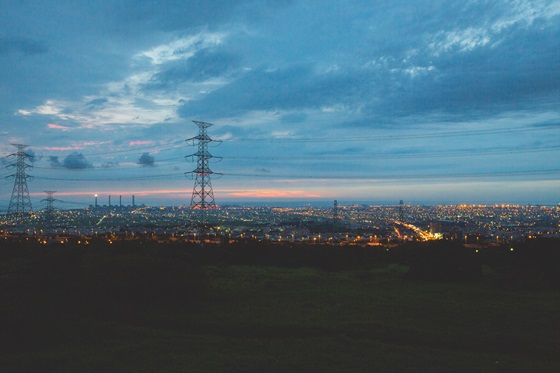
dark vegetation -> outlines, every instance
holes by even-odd
[[[152,241],[116,241],[112,245],[101,239],[82,245],[53,243],[44,247],[24,239],[0,242],[0,365],[2,371],[173,371],[386,371],[485,372],[560,371],[558,336],[560,332],[560,248],[558,240],[534,240],[501,247],[466,248],[450,241],[405,244],[394,248],[265,243],[251,240],[223,245],[174,243],[158,244]]]

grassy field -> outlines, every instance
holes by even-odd
[[[289,372],[293,371],[338,372],[560,372],[560,291],[552,289],[527,289],[499,286],[483,277],[476,281],[438,282],[407,279],[408,266],[396,264],[371,264],[338,270],[328,270],[311,267],[206,263],[193,265],[176,253],[170,254],[163,251],[137,254],[128,252],[119,254],[84,252],[78,254],[35,252],[4,256],[0,262],[0,367],[2,372],[110,372]]]

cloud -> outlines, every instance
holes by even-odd
[[[42,158],[41,156],[37,156],[34,150],[32,149],[28,149],[24,152],[30,157],[28,158],[31,163],[34,163]]]
[[[89,162],[87,160],[83,154],[77,152],[73,152],[64,159],[62,163],[62,167],[69,169],[84,169],[93,167],[93,165]],[[51,162],[52,164],[52,159]]]
[[[63,131],[67,131],[71,129],[70,127],[60,125],[52,123],[51,123],[47,125],[49,129],[57,129]]]
[[[367,88],[367,78],[357,72],[350,70],[329,71],[324,73],[315,71],[312,65],[303,64],[281,68],[273,69],[263,68],[249,71],[233,82],[203,96],[199,99],[185,102],[178,112],[182,117],[217,115],[239,115],[243,112],[257,110],[283,110],[320,109],[325,106],[340,105],[353,105],[356,101],[357,95],[361,95],[360,88]]]
[[[0,55],[5,55],[14,53],[18,54],[29,55],[34,55],[43,54],[48,52],[48,48],[41,42],[32,39],[20,37],[0,37]]]
[[[558,85],[560,70],[555,46],[559,45],[558,6],[510,6],[500,3],[490,8],[486,2],[471,2],[461,5],[445,2],[434,9],[428,9],[419,1],[406,6],[388,5],[383,19],[371,11],[376,8],[359,2],[340,15],[340,22],[353,21],[343,27],[326,22],[332,16],[311,5],[318,22],[328,24],[330,28],[313,30],[312,26],[296,22],[298,14],[294,12],[291,27],[280,21],[282,17],[273,20],[261,33],[285,32],[290,45],[281,44],[282,38],[268,38],[270,45],[263,45],[259,51],[251,50],[243,61],[269,56],[265,64],[237,70],[230,80],[203,95],[191,96],[177,112],[183,118],[216,116],[235,117],[254,111],[283,110],[287,111],[320,110],[338,106],[349,113],[389,119],[421,114],[440,113],[469,116],[484,114],[489,116],[498,111],[513,109],[521,103],[531,106],[538,102],[556,102],[560,92]],[[199,51],[201,64],[195,64],[196,54],[182,64],[156,74],[151,84],[169,87],[177,82],[192,79],[191,65],[202,72],[205,54],[210,58],[214,53],[204,49]],[[331,50],[319,49],[312,43],[331,47]],[[347,60],[343,54],[349,48],[359,48],[350,51]],[[247,35],[247,42],[258,42]],[[282,54],[276,58],[275,50],[281,50]],[[339,55],[333,55],[331,51],[338,51]]]
[[[94,99],[88,102],[86,105],[91,106],[101,106],[108,102],[108,99],[106,98],[96,98],[98,99]]]
[[[381,106],[393,110],[395,114],[415,114],[431,112],[448,112],[456,115],[491,114],[506,110],[521,110],[556,101],[560,98],[560,88],[557,83],[560,79],[560,60],[554,56],[554,49],[560,42],[560,27],[547,28],[539,27],[529,28],[514,26],[508,30],[508,35],[497,44],[480,46],[471,49],[445,55],[433,59],[435,70],[414,79],[399,78],[401,83],[388,88],[385,102],[381,101]],[[369,106],[373,110],[378,111],[380,107]]]
[[[130,86],[125,82],[111,83],[109,89],[113,91],[115,97],[101,105],[85,105],[81,102],[68,102],[48,100],[43,104],[31,109],[21,109],[16,112],[21,116],[40,115],[46,116],[50,120],[55,120],[75,125],[72,127],[49,123],[48,128],[61,130],[78,129],[88,129],[99,128],[104,129],[112,125],[119,126],[123,124],[140,125],[151,125],[175,117],[175,110],[179,105],[176,100],[152,98],[149,100],[143,97],[135,90],[130,92]]]
[[[146,58],[154,65],[158,65],[178,60],[187,59],[193,56],[198,50],[221,44],[225,35],[221,33],[213,33],[203,32],[176,40],[139,53],[135,57],[139,59]]]
[[[108,161],[110,162],[103,163],[101,166],[101,167],[106,168],[110,168],[114,167],[119,166],[119,163],[117,162]]]
[[[512,149],[528,147],[529,136],[468,137],[462,142],[411,139],[400,135],[434,132],[478,126],[503,126],[510,119],[525,115],[524,125],[530,125],[543,110],[551,113],[549,119],[557,124],[560,98],[558,46],[560,42],[560,7],[557,1],[479,0],[456,1],[440,0],[427,7],[425,1],[389,2],[378,0],[359,0],[343,4],[335,0],[283,1],[170,0],[154,1],[120,0],[90,3],[62,1],[45,3],[15,2],[0,15],[0,122],[10,141],[32,144],[61,157],[48,160],[61,168],[65,156],[73,151],[82,152],[98,166],[120,161],[119,170],[142,171],[138,165],[156,165],[153,155],[166,144],[197,135],[197,129],[189,119],[205,120],[217,124],[208,131],[211,138],[226,140],[215,152],[236,167],[269,177],[273,174],[362,173],[371,168],[404,171],[418,169],[419,160],[409,158],[386,162],[358,158],[369,150],[388,155],[454,148],[480,150],[494,141],[509,141]],[[290,138],[344,139],[386,135],[387,141],[350,143],[290,142]],[[470,166],[454,157],[444,166],[440,158],[422,163],[449,173]],[[109,141],[114,145],[86,147],[84,140]],[[184,156],[185,149],[167,149],[166,158]],[[542,156],[542,162],[524,155],[537,168],[554,158]],[[140,147],[153,145],[143,163],[137,155],[147,150]],[[517,162],[501,158],[502,166],[520,167]],[[95,172],[104,177],[116,170],[100,169]],[[354,155],[349,166],[341,162],[346,155]],[[119,152],[127,148],[140,150],[134,155]],[[542,140],[551,146],[554,135]],[[268,139],[263,143],[245,141],[252,139]],[[286,155],[290,161],[275,158]]]
[[[153,141],[147,140],[136,140],[134,141],[129,141],[128,145],[132,146],[145,145],[153,145],[154,143]]]
[[[56,168],[62,167],[62,165],[60,161],[58,156],[49,156],[49,162],[51,167]]]
[[[152,167],[155,166],[155,157],[150,155],[148,152],[146,152],[142,154],[138,160],[138,164],[144,166],[148,166]]]
[[[148,83],[146,84],[145,89],[175,89],[181,84],[187,82],[203,82],[215,78],[228,76],[240,68],[240,57],[232,53],[210,49],[202,49],[193,54],[192,57],[167,64],[166,68],[154,74]]]

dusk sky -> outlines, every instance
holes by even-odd
[[[0,0],[0,212],[6,212],[14,182],[3,178],[15,171],[3,167],[14,159],[4,157],[16,150],[10,143],[28,144],[34,168],[28,171],[35,178],[28,183],[34,209],[44,208],[45,190],[57,191],[55,197],[66,202],[55,207],[70,208],[92,204],[95,193],[105,205],[109,194],[129,205],[133,193],[138,203],[161,205],[189,205],[193,182],[183,175],[196,167],[184,158],[197,150],[184,141],[198,134],[194,120],[213,123],[207,134],[223,142],[209,151],[223,160],[210,166],[223,177],[212,179],[216,203],[271,201],[361,201],[375,203],[490,203],[557,204],[560,200],[560,1],[395,1],[265,0],[261,1],[191,0],[24,1]]]

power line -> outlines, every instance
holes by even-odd
[[[450,174],[452,173],[432,174],[400,175],[381,174],[373,175],[329,175],[275,174],[267,173],[259,174],[237,173],[223,173],[222,176],[272,179],[278,178],[299,179],[337,180],[340,179],[369,180],[383,179],[388,180],[407,180],[430,179],[463,178],[480,177],[484,178],[491,177],[509,177],[539,175],[554,175],[560,173],[560,169],[550,169],[548,170],[532,170],[514,171],[492,172],[460,173]],[[173,177],[180,177],[184,175],[180,173],[166,174],[136,177],[102,178],[56,178],[35,176],[36,179],[55,181],[89,182],[102,181],[100,182],[131,181],[167,179]]]
[[[289,138],[232,138],[227,140],[227,142],[253,141],[272,142],[281,142],[285,143],[292,142],[347,142],[358,141],[356,142],[369,141],[394,140],[409,139],[435,138],[442,137],[465,136],[474,136],[487,135],[533,131],[550,130],[556,130],[560,129],[560,125],[558,128],[543,127],[517,128],[504,128],[480,130],[449,131],[445,132],[413,134],[377,136],[346,137],[330,138],[314,138],[310,137],[306,138],[297,138],[293,137]]]
[[[106,178],[61,178],[49,177],[37,176],[34,178],[40,180],[61,181],[65,181],[88,182],[95,182],[99,181],[101,182],[124,181],[133,181],[148,180],[163,179],[175,176],[179,176],[183,177],[183,173],[174,173],[170,174],[153,175],[141,176],[118,177]]]
[[[481,177],[485,178],[490,177],[509,177],[520,176],[543,175],[551,175],[560,174],[560,169],[554,169],[550,170],[535,170],[515,171],[493,172],[459,173],[453,174],[449,173],[441,174],[393,175],[386,174],[372,175],[339,175],[335,176],[331,175],[290,175],[268,174],[253,174],[231,173],[224,173],[224,176],[246,177],[269,178],[305,179],[328,180],[348,179],[359,180],[410,180],[433,179],[462,178]]]
[[[132,149],[127,149],[108,151],[104,152],[92,153],[81,153],[85,156],[91,157],[95,156],[104,155],[120,154],[125,153],[136,154],[144,150],[149,149],[153,149],[162,148],[166,147],[170,145],[177,145],[182,143],[184,141],[174,141],[169,143],[149,145],[151,146],[136,147]],[[181,149],[186,146],[179,146],[181,147],[167,148],[163,150]],[[74,150],[78,152],[78,149]]]
[[[350,159],[409,159],[465,157],[472,157],[490,155],[510,155],[532,153],[551,152],[560,150],[560,146],[550,146],[539,148],[506,148],[484,149],[481,150],[471,149],[457,151],[417,153],[413,152],[407,153],[365,154],[352,154],[301,156],[282,155],[276,156],[228,156],[227,159],[240,160],[311,160],[318,161],[329,160],[333,161],[340,160],[342,161]],[[100,166],[81,169],[84,171],[108,171],[112,169],[116,169],[120,170],[127,169],[137,169],[145,167],[140,165],[134,166],[126,166],[117,165],[109,167]],[[183,161],[171,162],[167,162],[175,160],[182,159],[182,157],[174,157],[157,161],[157,167],[162,167],[183,164]],[[35,169],[43,170],[62,171],[66,172],[75,170],[62,167],[50,167],[34,166]]]
[[[494,149],[480,150],[473,149],[450,152],[408,153],[371,154],[349,155],[333,155],[325,156],[321,155],[309,156],[288,156],[284,155],[278,156],[228,156],[228,159],[249,160],[259,159],[266,160],[274,160],[279,159],[284,160],[288,159],[297,160],[336,160],[359,159],[401,159],[412,158],[417,159],[421,158],[458,157],[466,157],[488,155],[521,154],[526,153],[535,153],[552,151],[556,151],[560,150],[560,146],[550,146],[552,147],[535,148]]]

